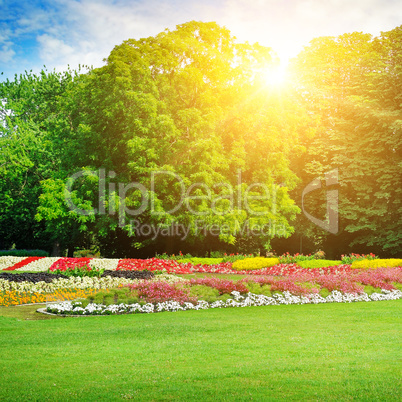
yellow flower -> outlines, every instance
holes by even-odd
[[[377,259],[369,260],[365,259],[363,260],[357,260],[352,262],[351,268],[356,269],[367,269],[371,268],[388,267],[401,267],[402,265],[402,259]]]
[[[279,264],[279,260],[280,259],[276,258],[275,258],[253,257],[255,258],[247,258],[242,260],[238,260],[236,261],[232,264],[232,268],[236,270],[251,270],[260,269],[273,266]]]

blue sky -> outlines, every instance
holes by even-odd
[[[294,56],[316,36],[336,36],[347,32],[360,31],[377,35],[382,31],[388,31],[402,24],[402,8],[399,1],[389,0],[205,0],[15,0],[0,0],[0,72],[4,72],[0,79],[11,78],[27,69],[37,72],[45,65],[50,69],[63,70],[69,65],[74,69],[81,63],[99,68],[114,46],[127,39],[153,36],[167,28],[172,29],[178,24],[193,20],[204,21],[214,21],[225,26],[237,37],[239,42],[249,41],[272,47],[284,61]]]

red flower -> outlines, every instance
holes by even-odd
[[[12,266],[5,269],[3,270],[6,271],[10,271],[15,270],[21,268],[26,265],[30,264],[32,262],[46,257],[28,257],[23,260],[17,263]]]

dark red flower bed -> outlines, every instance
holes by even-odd
[[[138,292],[138,296],[143,300],[152,303],[158,303],[165,302],[173,300],[178,302],[182,304],[186,302],[196,303],[197,299],[188,295],[188,291],[179,288],[166,282],[159,281],[157,282],[144,282],[137,284],[128,285],[129,288]]]
[[[243,283],[239,282],[233,282],[233,281],[216,278],[200,278],[196,279],[191,279],[190,281],[191,285],[203,285],[208,286],[214,288],[218,290],[221,295],[226,293],[230,294],[233,291],[237,291],[241,293],[247,293],[248,289],[244,285]]]

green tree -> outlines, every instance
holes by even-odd
[[[400,98],[401,80],[401,39],[402,29],[399,27],[374,39],[369,34],[355,33],[342,35],[336,38],[328,37],[315,39],[297,58],[294,64],[294,70],[298,77],[300,100],[317,119],[319,123],[316,135],[304,142],[308,153],[293,161],[303,181],[296,193],[299,198],[302,190],[311,180],[329,170],[337,168],[339,173],[339,202],[340,230],[337,236],[329,235],[304,222],[298,230],[309,228],[311,236],[316,238],[317,243],[326,244],[341,253],[349,249],[370,250],[389,255],[396,255],[402,247],[402,235],[401,170],[402,165],[401,150],[401,119],[402,115]],[[323,200],[318,197],[309,207],[313,210],[319,210]]]
[[[165,177],[157,182],[157,191],[148,194],[154,201],[159,215],[147,211],[140,216],[141,221],[167,227],[174,222],[194,226],[201,213],[205,225],[220,226],[219,239],[233,244],[239,235],[239,229],[247,220],[252,225],[277,224],[283,231],[262,236],[260,240],[268,246],[271,236],[287,236],[293,231],[288,219],[294,218],[298,209],[288,195],[288,189],[293,187],[297,180],[289,168],[289,154],[297,143],[299,118],[295,116],[295,107],[285,96],[266,87],[261,78],[262,72],[277,61],[271,50],[260,45],[237,44],[228,30],[213,23],[201,23],[192,21],[178,26],[176,30],[163,32],[155,37],[137,40],[130,39],[114,49],[107,60],[107,66],[94,72],[88,88],[90,93],[100,94],[90,104],[95,113],[88,113],[91,138],[96,138],[98,144],[107,144],[109,156],[102,160],[110,160],[117,148],[119,163],[110,162],[119,180],[142,183],[149,190],[151,171],[165,171],[179,175],[187,189],[198,182],[183,204],[190,206],[171,213],[167,212],[181,200],[180,185]],[[260,210],[270,211],[265,216],[255,215],[243,207],[230,209],[230,198],[223,185],[213,189],[216,183],[224,183],[234,189],[233,204],[237,206],[239,190],[242,198],[247,185],[259,182],[271,191],[269,199],[260,202],[254,201]],[[124,200],[137,208],[139,200],[138,196]],[[238,188],[238,171],[242,171],[243,187]],[[203,237],[194,229],[191,233],[194,240]],[[254,187],[254,196],[262,195],[261,188]]]
[[[174,31],[167,30],[154,37],[126,41],[114,48],[103,67],[84,74],[62,73],[27,74],[14,81],[1,84],[4,120],[1,148],[4,152],[5,188],[13,188],[12,193],[5,193],[1,201],[8,209],[1,219],[9,221],[17,204],[25,207],[30,222],[38,226],[37,233],[63,249],[90,242],[98,242],[105,255],[123,255],[122,244],[131,249],[146,247],[164,251],[164,240],[140,235],[129,236],[131,219],[163,229],[179,224],[191,228],[187,241],[218,245],[217,238],[227,244],[248,244],[254,248],[269,247],[273,237],[288,237],[293,231],[291,223],[299,209],[288,195],[299,179],[290,168],[290,156],[303,150],[299,145],[299,137],[309,135],[309,118],[291,91],[281,91],[268,87],[262,78],[266,70],[278,61],[271,49],[255,44],[238,44],[227,29],[216,24],[192,21],[178,26]],[[32,200],[18,199],[18,193],[24,186],[24,174],[31,180],[25,190]],[[199,220],[207,227],[215,227],[216,237],[197,230]],[[252,229],[265,227],[265,231],[253,237],[244,231],[246,222]],[[142,213],[133,217],[128,211],[140,209],[142,205],[146,206]],[[10,168],[18,163],[25,163],[18,171]],[[155,189],[152,185],[153,172],[165,172],[155,176]],[[66,183],[72,184],[66,199]],[[136,183],[137,188],[130,188],[130,183]],[[7,236],[8,241],[19,235]],[[189,191],[183,196],[182,187]],[[244,203],[247,193],[249,206]],[[182,202],[181,208],[173,208]]]
[[[74,78],[77,74],[70,72],[60,73],[43,71],[38,75],[27,72],[11,81],[7,80],[0,84],[1,113],[0,142],[1,155],[0,166],[1,173],[0,190],[0,228],[3,247],[9,247],[12,243],[21,248],[41,247],[58,252],[60,247],[64,249],[70,247],[75,243],[78,224],[70,220],[68,225],[58,223],[58,231],[52,223],[60,216],[56,209],[49,208],[50,214],[46,215],[46,220],[36,219],[41,201],[50,199],[43,194],[52,187],[50,183],[55,183],[66,177],[65,163],[66,159],[65,154],[71,129],[61,106],[61,100],[74,84]],[[51,200],[50,205],[56,203],[56,198]]]

